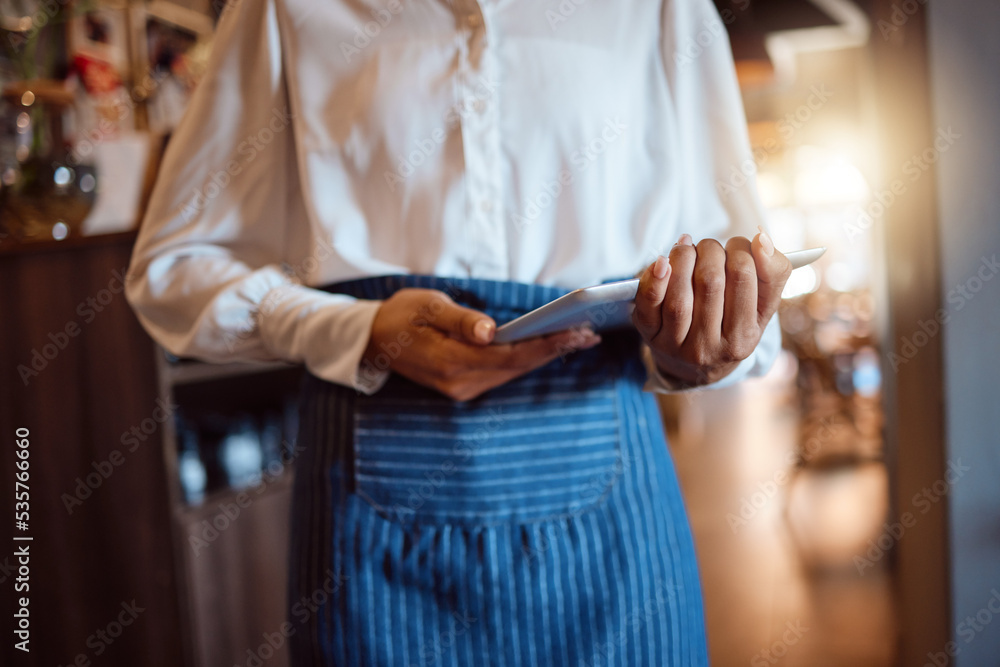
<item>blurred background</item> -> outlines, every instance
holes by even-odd
[[[792,273],[780,314],[785,349],[769,376],[731,388],[663,397],[662,412],[694,529],[705,593],[711,658],[716,665],[1000,665],[1000,401],[996,397],[1000,319],[1000,271],[1000,133],[997,129],[1000,4],[988,0],[714,0],[736,60],[755,158],[716,183],[721,195],[757,184],[778,249],[828,247],[821,261]],[[25,655],[4,644],[4,664],[285,665],[288,660],[276,632],[284,621],[287,519],[296,447],[298,368],[282,364],[209,365],[166,355],[142,331],[121,295],[132,242],[166,143],[206,65],[215,24],[226,3],[0,0],[0,328],[3,516],[14,515],[15,430],[30,428],[32,652]],[[0,547],[0,618],[12,619],[18,570],[12,526]]]

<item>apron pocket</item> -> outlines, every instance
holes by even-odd
[[[540,521],[578,515],[598,505],[621,475],[620,373],[617,362],[597,348],[576,354],[565,362],[557,361],[468,402],[458,403],[396,375],[374,396],[357,396],[354,402],[353,467],[356,492],[385,517],[402,523],[483,525]]]

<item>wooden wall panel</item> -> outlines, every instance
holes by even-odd
[[[906,162],[932,144],[935,132],[931,111],[925,6],[914,2],[912,11],[902,22],[895,0],[874,0],[872,43],[875,88],[878,94],[880,150],[885,181],[877,186],[882,189],[898,177]],[[940,336],[932,336],[920,352],[896,370],[885,364],[887,453],[892,474],[893,521],[914,510],[913,497],[945,476],[946,466],[942,348]],[[936,311],[943,306],[935,175],[933,166],[919,184],[887,209],[884,219],[886,247],[893,249],[886,256],[890,332],[884,350],[901,355],[901,337],[912,335],[918,322],[934,320]],[[899,665],[924,665],[929,652],[939,652],[951,638],[947,497],[932,506],[893,548],[900,628]]]
[[[121,436],[158,415],[153,345],[136,320],[119,288],[121,272],[127,265],[131,249],[131,235],[70,246],[6,251],[0,254],[0,475],[2,523],[0,541],[0,629],[9,637],[14,600],[14,577],[10,575],[14,472],[14,430],[20,426],[30,428],[31,560],[31,654],[21,654],[5,638],[0,663],[15,665],[85,664],[176,667],[181,664],[178,609],[165,475],[159,429],[132,452]],[[62,340],[66,344],[26,386],[18,375],[18,364],[31,365],[32,352],[62,337],[68,324],[79,326],[79,335]],[[133,603],[143,610],[110,643],[96,633],[130,614],[124,610]],[[90,475],[96,489],[69,513],[63,494],[74,495],[79,480]],[[111,475],[96,484],[95,464]]]

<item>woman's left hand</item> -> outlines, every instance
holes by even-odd
[[[767,234],[762,232],[751,241],[743,237],[733,237],[723,246],[716,240],[706,239],[693,246],[690,235],[684,234],[669,253],[669,260],[661,256],[643,272],[637,292],[633,322],[649,346],[659,369],[665,376],[672,377],[689,386],[698,386],[718,381],[733,371],[756,347],[769,321],[779,306],[782,291],[792,269],[790,261],[775,249]]]

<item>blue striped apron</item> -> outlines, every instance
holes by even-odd
[[[636,333],[607,333],[598,347],[568,355],[469,402],[458,403],[395,374],[373,397],[307,375],[303,386],[293,507],[289,584],[290,647],[295,666],[628,665],[707,665],[702,603],[693,542],[654,398],[640,389],[644,378]],[[459,303],[487,312],[500,324],[560,296],[565,290],[526,284],[416,276],[392,276],[338,283],[327,290],[367,299],[384,299],[403,287],[439,288]]]

